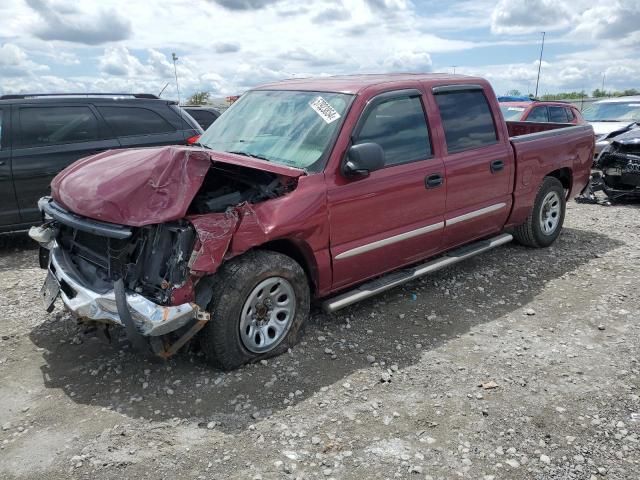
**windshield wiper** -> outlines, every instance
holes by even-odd
[[[248,156],[247,157],[259,159],[267,161],[271,161],[270,159],[260,155],[252,154],[247,152],[241,151],[229,151],[228,153],[244,156]]]

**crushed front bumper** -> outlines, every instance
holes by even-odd
[[[60,296],[66,307],[77,318],[118,325],[126,326],[118,313],[115,291],[113,289],[102,292],[97,292],[84,285],[75,271],[74,267],[63,250],[54,244],[50,250],[50,256],[49,269],[60,285]],[[126,301],[135,326],[139,333],[144,336],[155,336],[164,335],[185,326],[195,319],[200,320],[208,314],[201,312],[197,305],[189,303],[173,306],[165,306],[156,304],[143,296],[133,292],[126,292]]]

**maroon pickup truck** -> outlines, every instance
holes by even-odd
[[[315,298],[330,312],[515,239],[526,246],[545,247],[555,242],[563,225],[566,201],[579,193],[588,182],[594,147],[592,127],[549,123],[505,122],[491,86],[481,78],[434,74],[414,75],[397,74],[287,80],[249,91],[214,123],[196,145],[109,151],[80,160],[59,174],[52,183],[52,195],[39,201],[46,222],[30,235],[48,249],[40,258],[49,272],[41,293],[49,311],[59,296],[76,318],[103,328],[121,324],[132,342],[167,358],[198,333],[203,350],[212,363],[228,369],[288,350],[298,340]]]

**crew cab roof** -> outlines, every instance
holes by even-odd
[[[477,84],[484,85],[488,82],[482,78],[462,75],[456,75],[441,73],[419,73],[415,74],[405,73],[395,73],[391,74],[367,74],[321,77],[301,78],[289,79],[263,85],[255,88],[257,90],[289,90],[312,91],[331,92],[351,94],[357,94],[369,87],[393,87],[395,83],[401,89],[407,82],[427,82],[437,84],[449,83],[454,84]]]

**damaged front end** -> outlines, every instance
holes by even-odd
[[[154,352],[165,357],[172,355],[201,329],[209,319],[208,307],[211,287],[210,277],[227,256],[233,235],[247,215],[254,217],[253,204],[281,196],[295,187],[294,178],[241,165],[237,159],[213,159],[212,153],[167,147],[150,156],[149,152],[131,151],[128,161],[129,170],[139,174],[129,180],[114,181],[114,176],[99,182],[99,172],[90,170],[104,165],[105,155],[95,156],[95,162],[83,161],[83,168],[73,166],[56,178],[52,186],[53,197],[45,197],[38,203],[46,223],[33,228],[29,235],[50,253],[41,266],[50,270],[41,294],[49,312],[58,296],[78,320],[108,329],[112,324],[124,327],[130,340],[137,346],[151,347]],[[95,178],[93,185],[87,185],[87,178]],[[94,195],[83,203],[89,191]]]
[[[598,201],[595,192],[602,191],[607,195],[609,201],[614,201],[640,199],[640,129],[635,129],[618,136],[600,154],[594,165],[595,171],[592,175],[592,180],[587,192],[584,196],[586,200]]]
[[[159,338],[208,319],[208,313],[193,300],[193,287],[187,264],[195,239],[195,229],[186,221],[132,228],[96,221],[75,215],[62,207],[51,198],[43,198],[39,205],[48,221],[43,226],[32,229],[30,235],[49,250],[48,277],[41,292],[47,310],[51,310],[56,299],[60,297],[69,311],[80,321],[101,326],[107,330],[112,324],[124,327],[133,343],[139,345],[143,343],[139,337]],[[151,342],[152,349],[160,354],[169,346],[165,341]]]

